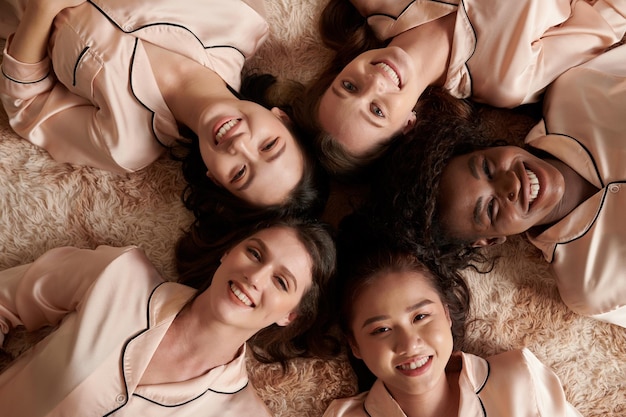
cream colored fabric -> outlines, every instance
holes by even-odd
[[[460,396],[458,417],[488,417],[492,416],[503,417],[539,416],[550,417],[581,417],[580,413],[566,401],[561,384],[557,376],[537,359],[528,349],[518,351],[510,351],[485,359],[466,353],[458,352],[451,357],[447,370],[460,371],[459,384]],[[381,381],[377,380],[370,391],[351,398],[336,400],[329,407],[323,417],[407,417]]]
[[[526,140],[531,146],[546,151],[567,164],[600,190],[560,221],[537,236],[531,236],[531,242],[541,249],[555,273],[560,294],[564,302],[575,312],[626,327],[626,204],[626,81],[626,45],[623,45],[563,74],[548,90],[544,103],[544,119],[529,134]]]
[[[179,311],[196,291],[178,283],[165,282],[141,250],[133,247],[117,248],[100,246],[95,251],[66,247],[51,250],[32,263],[0,271],[0,323],[4,334],[10,326],[23,325],[31,331],[45,325],[60,325],[48,337],[22,356],[0,376],[0,409],[3,415],[14,417],[107,415],[126,416],[267,416],[271,415],[249,384],[245,364],[245,345],[232,362],[213,369],[206,374],[184,382],[140,386],[139,381],[169,326]]]
[[[456,11],[456,17],[451,56],[444,87],[457,97],[462,98],[470,97],[475,100],[499,107],[511,107],[538,101],[546,86],[567,69],[587,61],[621,39],[626,31],[626,0],[599,0],[592,6],[584,0],[530,0],[526,1],[468,0],[445,2],[426,0],[404,0],[401,7],[395,2],[379,2],[375,7],[365,0],[351,0],[355,5],[371,12],[367,17],[372,28],[381,39],[388,39],[398,34],[434,19]]]
[[[88,2],[77,7],[63,10],[55,20],[50,42],[50,58],[36,64],[23,64],[12,58],[5,49],[0,80],[0,96],[13,128],[20,136],[45,149],[57,160],[119,172],[134,171],[144,168],[164,153],[165,147],[174,144],[179,135],[176,121],[162,98],[142,43],[149,42],[188,57],[215,71],[233,88],[239,89],[242,68],[246,59],[253,55],[266,38],[269,30],[262,1],[187,0],[173,1],[112,0]]]

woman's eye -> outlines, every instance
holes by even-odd
[[[241,179],[245,174],[246,170],[246,165],[242,166],[240,170],[235,174],[231,180],[231,182],[235,182]]]
[[[494,211],[494,199],[491,199],[487,205],[487,213],[490,223],[494,222],[493,221]]]
[[[355,85],[348,81],[342,81],[341,83],[344,89],[351,92],[356,91],[357,89]]]
[[[276,276],[275,279],[276,279],[278,283],[285,292],[286,290],[287,292],[288,288],[286,281],[282,277],[278,276]]]
[[[390,331],[392,329],[388,327],[378,327],[371,332],[372,335],[382,334]]]
[[[262,152],[266,152],[274,148],[278,141],[278,138],[275,138],[261,148]]]
[[[488,179],[492,179],[492,176],[487,159],[483,159],[482,167],[484,172]]]
[[[251,247],[249,247],[245,249],[250,255],[258,261],[262,260],[261,259],[261,255],[260,252],[255,249]]]
[[[425,314],[417,314],[414,318],[414,322],[423,320],[429,315]]]
[[[376,105],[375,104],[371,104],[370,107],[371,112],[377,117],[382,118],[384,117],[384,114],[382,110]]]

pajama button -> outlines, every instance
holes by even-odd
[[[618,193],[620,190],[620,186],[617,184],[611,184],[609,187],[609,191],[612,193]]]
[[[126,398],[126,396],[122,394],[118,394],[116,398],[116,402],[121,403],[125,402]]]

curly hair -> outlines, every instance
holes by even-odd
[[[282,204],[263,207],[255,206],[235,196],[224,188],[217,185],[206,175],[206,166],[199,151],[199,140],[195,133],[183,126],[181,130],[184,138],[178,141],[178,145],[169,151],[173,159],[181,161],[183,174],[187,183],[182,195],[184,206],[193,213],[195,224],[204,229],[210,229],[215,232],[221,230],[225,233],[234,228],[245,224],[249,225],[268,217],[296,216],[300,215],[311,216],[317,215],[321,212],[328,197],[328,176],[317,161],[313,150],[304,134],[296,125],[290,124],[288,127],[302,151],[304,164],[303,176]],[[276,106],[268,92],[276,81],[273,76],[252,74],[243,80],[241,95],[231,89],[231,92],[241,99],[253,101],[269,109]]]
[[[250,236],[261,230],[276,227],[284,227],[295,231],[300,241],[305,247],[312,261],[312,285],[304,294],[297,308],[297,317],[287,326],[271,325],[261,330],[248,341],[254,355],[261,362],[280,362],[285,368],[287,360],[300,356],[328,357],[337,354],[337,341],[323,332],[327,318],[324,314],[328,311],[329,287],[336,270],[336,248],[328,226],[315,220],[292,217],[282,217],[264,220],[251,227],[233,229],[231,233],[216,240],[206,240],[206,236],[200,228],[193,226],[179,240],[176,247],[176,264],[178,272],[178,281],[197,289],[197,296],[210,286],[214,275],[220,264],[220,259],[225,252]]]
[[[488,261],[479,249],[472,247],[472,242],[456,238],[444,225],[440,216],[440,182],[443,171],[452,158],[491,146],[502,145],[502,141],[493,139],[483,131],[479,123],[479,119],[472,121],[467,117],[458,118],[458,115],[441,113],[437,117],[422,119],[410,134],[393,144],[388,154],[382,162],[380,172],[372,186],[372,195],[377,197],[367,201],[363,209],[370,212],[371,216],[384,220],[386,227],[394,232],[399,240],[407,242],[416,242],[427,252],[429,257],[440,264],[447,264],[452,270],[459,270]]]
[[[469,288],[458,270],[450,269],[434,260],[427,251],[414,241],[411,245],[397,240],[395,235],[370,216],[357,211],[343,219],[340,225],[337,241],[338,251],[338,277],[341,281],[335,301],[336,312],[341,330],[346,337],[352,337],[351,327],[354,315],[353,306],[364,290],[381,276],[391,273],[416,272],[427,278],[430,284],[437,292],[443,304],[447,306],[452,324],[453,345],[455,350],[461,350],[464,342],[466,322],[469,314],[470,298]],[[368,389],[373,382],[372,375],[364,368],[362,362],[351,359],[359,378],[360,389]]]

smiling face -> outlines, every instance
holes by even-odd
[[[564,190],[564,178],[554,166],[519,147],[513,146],[498,146],[460,156],[452,159],[442,173],[440,188],[440,205],[442,222],[449,233],[459,238],[474,242],[475,246],[483,246],[503,241],[506,237],[524,232],[534,226],[542,225],[554,220],[553,216],[563,196]]]
[[[220,266],[215,273],[210,287],[195,300],[211,310],[212,316],[225,323],[248,330],[254,333],[274,323],[285,326],[295,318],[297,307],[303,295],[312,284],[312,264],[311,257],[293,229],[286,227],[272,227],[258,232],[241,242],[230,250],[222,257]]]
[[[333,81],[331,85],[322,96],[318,111],[318,120],[323,130],[335,138],[349,154],[357,157],[366,155],[378,146],[388,141],[396,135],[410,128],[415,123],[415,115],[412,111],[424,88],[415,81],[415,73],[412,62],[406,53],[398,47],[389,47],[366,51],[350,62]]]
[[[364,288],[353,304],[352,337],[351,345],[354,355],[362,359],[375,376],[381,380],[396,399],[404,395],[419,395],[439,390],[446,382],[445,369],[453,349],[453,340],[449,315],[437,292],[422,273],[413,271],[382,273],[371,284]]]
[[[286,125],[288,118],[281,110],[275,108],[270,111],[255,103],[236,99],[223,100],[209,108],[203,115],[203,127],[199,135],[200,151],[210,177],[216,184],[227,189],[232,194],[256,206],[266,206],[282,204],[301,179],[304,171],[304,161],[303,152]]]

